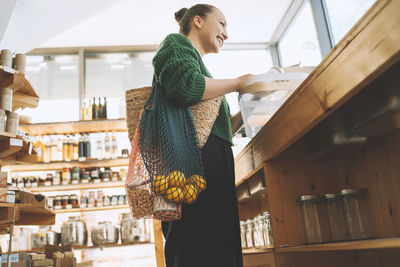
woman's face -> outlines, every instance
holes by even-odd
[[[210,13],[208,14],[206,18],[202,20],[202,25],[199,31],[200,38],[202,47],[206,53],[218,53],[220,48],[223,46],[225,40],[228,39],[228,35],[226,31],[226,20],[224,16],[219,10],[215,9]]]

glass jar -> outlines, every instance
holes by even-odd
[[[65,185],[70,184],[71,178],[71,170],[68,168],[63,168],[62,171],[62,184]]]
[[[111,205],[114,206],[118,204],[118,196],[117,195],[113,195],[111,198]]]
[[[109,167],[106,167],[102,173],[102,178],[103,182],[109,182],[111,179],[111,171]]]
[[[125,196],[123,195],[119,195],[118,200],[118,205],[124,205],[125,201]]]
[[[60,196],[56,196],[54,199],[53,205],[54,209],[59,210],[57,209],[62,209],[62,197]]]
[[[372,237],[372,232],[370,219],[369,214],[368,201],[367,194],[368,192],[364,189],[347,189],[339,191],[342,197],[345,216],[347,229],[350,239],[364,239]]]
[[[304,231],[307,243],[319,243],[328,242],[331,240],[330,236],[329,225],[327,216],[326,207],[322,198],[320,195],[303,195],[298,198],[297,202],[301,209]]]
[[[62,172],[58,171],[57,171],[54,176],[53,179],[53,185],[59,185],[61,184],[61,180]]]
[[[263,232],[265,247],[272,247],[273,245],[273,237],[271,223],[270,216],[270,212],[264,212],[263,215]]]
[[[82,169],[82,174],[81,183],[85,184],[89,183],[90,179],[90,171],[85,169]]]
[[[111,202],[111,200],[109,196],[104,196],[103,201],[104,202],[103,205],[106,206],[110,206]]]
[[[50,196],[46,198],[46,205],[49,207],[47,208],[53,209],[54,201],[54,197],[52,196]]]
[[[242,248],[247,248],[246,235],[246,222],[244,221],[240,221],[241,236],[241,240]]]
[[[89,193],[88,206],[90,208],[94,207],[95,205],[96,200],[95,199],[95,193],[94,191],[90,191]]]
[[[87,208],[88,206],[88,197],[84,196],[81,196],[80,203],[80,208]]]
[[[119,179],[119,172],[112,172],[112,176],[111,180],[114,181],[118,181]]]
[[[79,207],[78,200],[78,196],[76,194],[72,194],[70,197],[69,203],[72,207],[73,208],[77,208]]]
[[[347,240],[348,236],[345,219],[342,199],[339,193],[332,193],[328,194],[323,194],[326,201],[326,207],[328,215],[329,226],[331,235],[331,241],[340,241]]]
[[[71,198],[67,195],[64,195],[60,198],[62,198],[61,205],[63,209],[71,208],[72,207],[68,207],[69,203],[69,198]]]
[[[72,184],[78,184],[80,180],[81,176],[80,174],[81,172],[80,167],[73,167],[72,170]]]
[[[246,238],[247,248],[254,248],[254,224],[253,220],[249,219],[247,220],[246,221]]]
[[[51,186],[53,183],[53,174],[49,173],[46,175],[46,178],[44,184],[46,186]]]
[[[256,248],[260,248],[265,247],[263,232],[263,217],[262,215],[258,215],[258,216],[254,218],[254,235],[253,233],[254,241],[254,247]]]
[[[96,168],[92,168],[91,171],[91,179],[94,183],[98,183],[100,182],[99,169],[97,166]]]

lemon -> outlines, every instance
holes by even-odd
[[[186,179],[184,174],[182,172],[178,171],[174,171],[169,174],[168,179],[169,185],[172,187],[176,187],[183,188],[186,183]]]
[[[184,202],[188,204],[192,204],[197,198],[198,196],[198,192],[194,185],[190,184],[186,184],[184,188]]]
[[[188,179],[188,184],[194,185],[199,193],[201,193],[206,187],[206,182],[204,178],[201,176],[196,174],[192,176]]]
[[[169,186],[168,180],[165,175],[158,175],[152,182],[152,191],[156,193],[157,194],[164,194],[168,188]]]
[[[169,187],[166,191],[164,195],[165,198],[170,201],[176,203],[181,203],[184,198],[184,193],[182,189],[178,187]]]

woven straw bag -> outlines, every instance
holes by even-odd
[[[222,96],[208,100],[192,105],[190,108],[194,117],[194,122],[196,130],[198,137],[200,148],[204,146],[210,134],[213,125],[218,115],[222,99]],[[150,94],[152,87],[141,87],[143,88],[131,89],[126,91],[126,117],[129,138],[132,143],[134,134],[139,122],[140,118],[140,113],[143,109],[143,107]]]

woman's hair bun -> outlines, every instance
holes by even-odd
[[[175,12],[175,19],[179,24],[183,18],[185,14],[188,10],[188,8],[183,8],[179,10],[180,11]]]

